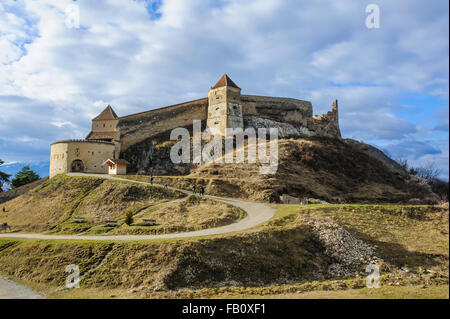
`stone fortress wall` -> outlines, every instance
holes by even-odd
[[[248,95],[241,95],[242,112],[244,127],[278,127],[282,137],[294,136],[292,137],[315,136],[340,137],[337,109],[317,117],[313,117],[311,102],[296,99]],[[192,127],[192,120],[206,121],[208,117],[208,97],[145,112],[130,115],[119,118],[118,128],[120,132],[121,152],[125,151],[131,146],[144,141],[152,137],[178,127]],[[211,114],[215,115],[215,104]],[[217,121],[216,117],[211,117],[212,121]]]
[[[333,103],[332,110],[320,116],[312,116],[312,106],[310,102],[291,98],[284,98],[249,95],[241,95],[241,90],[226,74],[209,90],[208,97],[169,106],[126,116],[118,117],[109,105],[101,114],[92,120],[92,129],[85,140],[66,140],[53,143],[51,147],[50,172],[50,177],[78,169],[75,164],[81,162],[85,172],[107,173],[107,167],[102,165],[107,159],[122,158],[125,153],[128,160],[132,158],[139,162],[148,162],[148,152],[142,151],[154,137],[165,135],[173,129],[179,127],[192,128],[193,120],[202,120],[202,128],[208,127],[217,129],[223,136],[225,127],[234,128],[238,127],[269,128],[278,128],[280,138],[320,136],[337,138],[341,138],[338,119],[338,107],[337,100]],[[141,154],[134,154],[135,150],[140,150]],[[140,167],[136,163],[132,163],[132,167]]]
[[[118,128],[120,132],[121,152],[126,151],[129,147],[145,140],[153,136],[160,134],[178,127],[183,127],[192,126],[192,120],[206,120],[207,115],[208,101],[207,97],[200,99],[174,105],[144,112],[121,117],[119,119]]]

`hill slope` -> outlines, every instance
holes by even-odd
[[[30,183],[13,189],[10,189],[5,192],[0,192],[0,204],[6,202],[15,198],[28,192],[42,183],[43,183],[48,180],[48,177],[46,177]]]
[[[30,191],[3,204],[6,208],[7,212],[0,212],[0,222],[7,222],[12,225],[15,231],[65,233],[74,234],[89,231],[89,234],[99,234],[109,232],[116,234],[155,234],[199,230],[228,224],[244,216],[243,212],[239,209],[226,204],[196,197],[187,197],[180,192],[152,186],[93,177],[71,177],[59,175],[50,180],[46,180]],[[134,214],[134,223],[131,227],[122,223],[127,211]],[[108,220],[119,221],[119,227],[113,229],[101,226]],[[151,227],[141,225],[143,218],[156,220],[156,225]],[[85,222],[81,223],[75,223],[73,218],[84,218]]]
[[[149,166],[153,163],[158,167],[163,163],[167,163],[161,170],[156,169],[155,175],[179,175],[176,177],[160,177],[154,181],[160,182],[165,181],[174,186],[189,189],[194,185],[204,185],[208,194],[277,202],[284,193],[300,198],[311,197],[337,203],[342,202],[406,202],[415,197],[426,203],[436,203],[436,197],[425,184],[416,178],[408,176],[397,164],[374,147],[351,140],[320,138],[304,138],[302,139],[280,139],[278,145],[279,162],[276,174],[270,175],[260,175],[258,164],[243,163],[221,164],[209,163],[196,167],[188,166],[173,166],[169,157],[171,143],[155,144],[159,152],[154,152],[149,157]],[[142,172],[149,172],[145,168]]]
[[[448,299],[448,209],[438,207],[390,205],[278,205],[277,213],[271,221],[245,232],[201,238],[139,242],[97,242],[17,240],[0,239],[0,272],[34,284],[51,294],[64,297],[85,297],[91,291],[93,297],[109,297],[111,288],[128,297],[161,297],[166,298],[225,297],[229,294],[245,297],[251,295],[260,296],[319,290],[345,290],[365,287],[365,269],[368,263],[376,260],[380,267],[382,289],[388,289],[399,286],[411,286],[420,291],[425,287],[446,286]],[[62,290],[67,274],[64,268],[69,264],[78,264],[82,276],[81,289]]]

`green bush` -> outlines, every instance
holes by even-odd
[[[133,213],[134,212],[130,211],[126,213],[125,222],[129,227],[133,222]]]

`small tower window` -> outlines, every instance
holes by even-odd
[[[104,127],[107,125],[103,124],[103,128]]]

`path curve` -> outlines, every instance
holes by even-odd
[[[0,299],[40,299],[44,298],[44,296],[36,292],[30,288],[20,284],[16,283],[9,279],[4,277],[0,276]]]
[[[91,236],[69,235],[48,235],[33,233],[12,233],[0,234],[0,238],[19,238],[32,239],[55,240],[83,240],[106,241],[122,241],[145,240],[179,238],[205,236],[223,234],[233,232],[242,231],[264,223],[273,217],[275,209],[266,204],[208,195],[203,197],[235,206],[244,210],[247,214],[243,219],[231,224],[219,227],[180,233],[153,235],[99,235]],[[68,176],[90,176],[123,181],[149,185],[150,183],[111,176],[106,174],[69,173]],[[178,191],[188,195],[192,192],[168,186],[168,189]],[[158,184],[153,184],[153,186],[160,187],[166,187]]]

